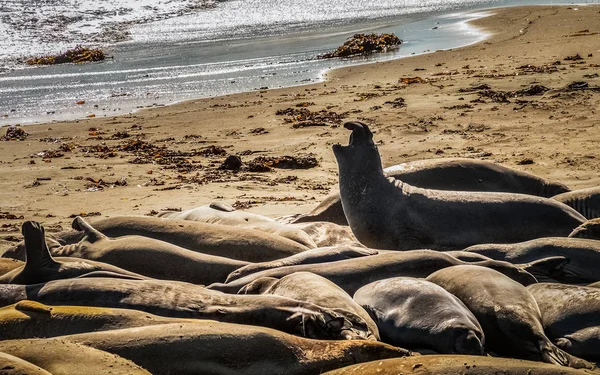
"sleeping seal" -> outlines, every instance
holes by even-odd
[[[301,230],[278,222],[268,217],[237,210],[230,206],[222,202],[213,202],[208,205],[198,207],[184,211],[163,211],[157,216],[164,218],[193,221],[212,224],[216,224],[248,228],[270,233],[284,237],[299,243],[309,248],[316,248],[317,246],[308,234]]]
[[[550,277],[560,282],[571,283],[588,283],[600,281],[600,275],[598,271],[600,267],[600,241],[585,239],[557,237],[549,237],[513,244],[484,244],[468,247],[465,251],[482,255],[493,259],[517,263],[523,263],[532,262],[547,257],[562,256],[569,260],[556,275]]]
[[[488,161],[463,158],[440,158],[414,161],[385,168],[384,172],[387,177],[392,177],[410,185],[426,189],[461,191],[496,192],[516,193],[539,196],[548,198],[569,191],[569,188],[562,184],[548,181],[528,173],[519,171]],[[339,192],[335,192],[326,197],[317,207],[308,214],[291,216],[283,220],[293,223],[298,223],[316,221],[329,221],[342,225],[348,225],[342,206]]]
[[[338,163],[340,192],[344,212],[351,228],[357,239],[366,246],[373,248],[403,250],[424,248],[441,249],[459,249],[476,244],[489,242],[510,243],[548,236],[566,236],[576,227],[585,221],[584,217],[570,207],[551,199],[519,194],[430,190],[415,187],[384,175],[378,150],[368,126],[359,122],[348,122],[344,126],[352,131],[349,146],[334,145],[333,150]]]
[[[256,263],[249,264],[234,271],[228,276],[226,282],[230,282],[250,274],[269,269],[295,265],[323,263],[374,255],[378,254],[378,251],[362,247],[348,246],[338,246],[336,247],[326,247],[308,250],[302,253],[281,259],[268,262]]]
[[[560,194],[552,197],[554,199],[575,209],[585,217],[591,219],[600,217],[600,187],[592,187],[592,188],[577,190]]]
[[[464,354],[483,355],[484,334],[476,318],[459,299],[439,286],[428,281],[412,278],[397,277],[388,279],[380,280],[362,287],[354,295],[354,300],[368,311],[375,320],[379,329],[382,341],[392,345],[412,349],[430,349],[442,354]]]
[[[139,275],[108,264],[86,260],[82,260],[75,258],[62,258],[54,259],[51,255],[45,240],[45,234],[43,226],[36,222],[30,221],[25,221],[22,226],[22,231],[24,238],[26,254],[26,263],[0,276],[0,284],[20,284],[24,285],[40,283],[53,280],[77,277],[83,275],[101,271],[138,278],[143,278]]]
[[[0,351],[22,359],[35,365],[52,374],[62,375],[91,374],[132,375],[150,375],[150,373],[129,360],[120,357],[97,349],[59,339],[26,339],[22,340],[12,340],[0,341]]]
[[[308,250],[308,247],[283,237],[247,228],[234,228],[225,225],[211,224],[182,220],[153,218],[155,217],[121,216],[94,221],[93,226],[108,237],[118,237],[132,235],[142,236],[164,241],[195,252],[251,262],[262,262],[282,258]],[[81,241],[85,234],[77,230],[61,232],[54,235],[61,244],[73,244]],[[22,244],[6,250],[3,256],[24,260],[24,250]]]
[[[167,242],[140,236],[125,236],[112,239],[99,232],[79,216],[73,220],[73,227],[85,233],[85,237],[79,243],[57,247],[53,247],[51,251],[53,255],[74,257],[107,263],[149,277],[161,279],[183,281],[198,284],[207,284],[225,280],[231,272],[248,264],[247,262],[211,255],[199,253],[182,248]]]
[[[455,375],[459,374],[478,375],[575,375],[599,374],[595,371],[585,370],[577,370],[544,363],[521,360],[517,359],[459,355],[426,355],[376,361],[349,366],[328,372],[322,375],[397,375],[401,374],[408,375]]]
[[[132,280],[96,277],[56,280],[45,283],[26,286],[20,285],[0,285],[0,306],[10,305],[23,300],[30,300],[49,305],[82,306],[134,309],[165,317],[209,319],[227,322],[264,326],[310,338],[333,339],[344,339],[346,331],[352,331],[352,323],[334,311],[310,303],[272,295],[236,295],[220,293],[197,285],[174,281],[156,280]]]
[[[49,306],[34,301],[24,300],[12,305],[0,308],[0,336],[4,340],[8,340],[32,338],[47,338],[87,332],[103,331],[127,328],[176,323],[186,323],[200,321],[195,319],[163,317],[136,310],[80,306]]]
[[[403,252],[391,251],[376,255],[325,263],[288,266],[257,272],[225,284],[218,283],[210,285],[208,288],[236,294],[245,285],[261,277],[270,277],[279,278],[297,272],[310,272],[324,277],[340,287],[352,296],[362,286],[378,280],[399,276],[423,278],[440,269],[456,265],[467,264],[447,254],[430,250],[413,250]],[[491,267],[526,285],[538,282],[530,273],[507,262],[491,261],[482,261],[474,264]]]
[[[245,286],[240,290],[238,294],[251,294],[274,295],[280,296],[302,301],[306,301],[322,307],[329,308],[353,322],[352,331],[348,331],[346,339],[364,339],[379,340],[379,334],[377,326],[373,320],[365,310],[353,300],[351,296],[339,287],[323,277],[307,272],[299,272],[285,276],[281,279],[269,278],[260,278]]]
[[[594,368],[591,364],[584,360],[572,356],[558,348],[545,336],[541,321],[540,311],[534,298],[524,287],[498,272],[484,267],[469,265],[463,265],[444,269],[430,275],[427,280],[442,287],[459,298],[475,316],[481,325],[486,339],[486,349],[502,355],[508,355],[512,357],[541,361],[558,365],[579,368]]]
[[[409,351],[378,342],[364,340],[338,341],[309,340],[262,327],[214,322],[175,324],[65,336],[64,340],[72,341],[122,356],[144,367],[156,375],[181,374],[191,375],[202,374],[295,374],[299,375],[318,374],[328,370],[351,364],[410,355]]]
[[[533,295],[541,311],[542,323],[547,336],[560,348],[569,353],[595,362],[600,361],[600,289],[581,286],[542,283],[527,287],[528,291]]]

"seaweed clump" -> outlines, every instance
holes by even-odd
[[[373,34],[355,34],[350,38],[341,46],[334,51],[319,56],[319,58],[347,57],[363,55],[363,56],[378,52],[387,52],[388,50],[400,45],[403,41],[394,34],[382,33],[384,34]]]
[[[80,63],[101,61],[105,59],[105,54],[101,49],[95,48],[89,48],[81,46],[76,47],[65,52],[55,55],[50,55],[31,58],[25,62],[29,65],[53,65],[67,63]]]

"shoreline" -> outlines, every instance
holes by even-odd
[[[4,248],[19,238],[19,224],[24,220],[42,221],[50,232],[69,228],[72,214],[101,212],[98,217],[148,214],[167,208],[187,209],[218,200],[267,215],[279,216],[310,211],[337,183],[337,166],[330,149],[333,143],[347,143],[348,134],[339,123],[357,119],[373,126],[384,166],[415,160],[442,157],[464,157],[490,160],[578,188],[600,186],[597,143],[600,139],[600,91],[569,91],[565,87],[573,81],[586,81],[592,87],[600,86],[600,51],[597,45],[600,5],[587,5],[576,10],[577,6],[537,6],[496,9],[494,15],[473,22],[494,35],[479,43],[460,48],[330,71],[328,81],[304,86],[245,93],[189,101],[115,117],[29,125],[23,128],[30,134],[25,141],[0,141],[0,195],[2,210],[20,219],[1,219],[0,247]],[[217,169],[227,155],[238,154],[246,164],[258,156],[302,155],[312,152],[320,165],[309,169],[275,169],[270,172],[225,172]],[[166,160],[167,164],[136,164],[147,156],[123,150],[123,144],[138,138],[157,147],[179,152],[187,163]],[[292,128],[297,124],[291,117],[275,114],[303,103],[310,112],[327,112],[326,126]],[[543,95],[498,97],[482,96],[477,91],[459,92],[485,83],[496,93],[521,91],[537,84],[549,88]],[[221,147],[225,154],[205,155],[197,153],[211,146]],[[403,84],[402,79],[420,77],[423,83]],[[44,151],[60,151],[64,156],[50,158]],[[114,157],[99,151],[102,146],[113,149]],[[564,60],[579,53],[581,60]],[[128,133],[131,137],[119,139],[118,134]],[[538,69],[521,68],[529,64]]]
[[[141,90],[147,94],[141,96],[135,91],[144,87],[134,83],[113,89],[110,97],[103,97],[100,92],[91,97],[85,97],[93,91],[80,93],[77,100],[59,101],[51,105],[42,101],[39,114],[31,115],[26,119],[19,115],[25,110],[16,104],[16,116],[6,112],[7,117],[0,118],[0,126],[15,125],[27,126],[37,124],[83,120],[92,113],[97,117],[111,117],[135,113],[150,108],[170,106],[191,100],[207,99],[220,96],[260,91],[259,87],[266,86],[272,89],[300,87],[325,81],[324,75],[330,70],[399,59],[429,53],[432,47],[440,45],[440,41],[436,42],[441,33],[444,46],[454,38],[458,39],[456,45],[449,48],[460,48],[482,41],[487,35],[468,25],[471,20],[485,16],[486,12],[479,10],[465,10],[465,11],[426,15],[413,19],[406,26],[398,19],[376,26],[359,23],[354,25],[352,33],[371,29],[380,32],[405,28],[419,29],[438,20],[446,22],[438,32],[431,33],[430,39],[424,38],[414,44],[410,38],[415,38],[414,31],[407,35],[408,39],[398,50],[382,54],[377,54],[349,59],[336,59],[320,60],[301,51],[294,52],[303,57],[298,66],[294,63],[280,71],[281,67],[286,67],[290,62],[285,54],[270,57],[266,60],[260,57],[249,60],[248,64],[263,63],[277,58],[263,67],[243,67],[245,60],[234,60],[221,62],[224,68],[230,64],[239,68],[233,76],[223,76],[223,79],[238,83],[222,86],[214,92],[206,88],[198,94],[187,92],[183,95],[169,92],[173,85],[165,76],[165,92],[147,97],[153,91]],[[21,87],[15,86],[8,89],[24,95],[22,100],[33,102],[37,102],[35,96],[28,96],[27,92],[38,91],[35,85],[38,80],[44,89],[49,88],[45,78],[57,80],[65,78],[67,83],[78,74],[72,69],[82,69],[86,71],[80,75],[87,80],[94,80],[99,76],[100,82],[90,81],[90,87],[96,87],[97,83],[105,84],[107,89],[117,82],[110,81],[121,74],[136,74],[130,72],[137,71],[150,72],[150,76],[165,74],[172,69],[187,68],[182,66],[149,67],[145,69],[136,69],[132,66],[110,68],[104,64],[114,65],[112,60],[100,63],[73,67],[66,66],[40,67],[41,71],[31,70],[32,77],[24,77],[33,83]],[[291,34],[285,37],[291,40],[315,39],[331,41],[334,36],[349,34],[347,29],[332,34],[328,32]],[[14,71],[15,76],[0,76],[0,82],[4,81],[8,85],[19,80],[29,69]],[[126,56],[127,46],[132,44],[113,45],[113,52]],[[252,39],[256,44],[263,40],[271,44],[273,37],[265,36]],[[204,71],[201,75],[210,79],[222,76],[217,71],[211,74]],[[74,87],[85,86],[82,82],[67,86],[75,93]],[[286,69],[297,70],[296,74],[289,74]],[[74,105],[78,101],[85,101],[85,105]],[[339,44],[331,45],[329,49],[335,49]],[[195,83],[201,86],[203,81],[199,80]],[[122,97],[118,94],[128,93],[126,97]],[[405,16],[410,21],[412,14]],[[49,96],[44,94],[39,99]],[[151,85],[152,81],[148,81],[147,85]],[[126,68],[131,70],[120,70]]]

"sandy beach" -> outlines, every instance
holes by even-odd
[[[490,17],[475,21],[475,25],[491,34],[487,40],[476,45],[375,64],[352,67],[329,72],[327,82],[307,86],[253,92],[185,102],[171,106],[144,110],[131,115],[26,126],[22,128],[28,135],[22,140],[0,140],[0,247],[4,248],[20,239],[20,224],[24,219],[42,222],[49,232],[67,229],[74,215],[105,217],[128,214],[152,216],[167,208],[187,209],[220,200],[242,209],[273,216],[307,212],[337,186],[337,167],[330,145],[347,142],[349,134],[341,125],[348,120],[361,120],[372,126],[385,166],[421,159],[456,157],[485,159],[563,183],[574,189],[600,185],[600,58],[600,6],[539,6],[493,10]],[[319,165],[305,169],[283,169],[275,167],[281,156],[314,157]],[[244,164],[240,172],[218,169],[228,155],[239,155]]]

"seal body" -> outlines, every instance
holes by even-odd
[[[527,287],[528,291],[533,295],[540,309],[544,329],[549,338],[559,347],[569,353],[595,362],[600,361],[600,289],[581,286],[541,283]]]
[[[430,190],[415,187],[384,175],[378,150],[373,140],[373,136],[366,124],[351,122],[344,125],[353,132],[348,146],[334,145],[333,149],[338,162],[340,191],[343,209],[351,229],[360,242],[371,248],[404,250],[424,248],[441,249],[460,249],[476,244],[489,242],[510,243],[525,241],[530,239],[551,236],[566,236],[576,227],[585,221],[584,217],[571,208],[554,200],[521,194]]]
[[[364,339],[379,340],[379,334],[377,326],[369,314],[342,289],[328,280],[318,275],[307,272],[299,272],[285,276],[281,279],[267,278],[260,278],[242,288],[239,293],[251,294],[256,293],[264,295],[276,295],[313,303],[319,306],[329,308],[343,316],[349,323],[345,333],[347,339]]]
[[[351,296],[361,287],[375,281],[388,278],[401,276],[423,278],[438,270],[456,265],[467,264],[452,256],[440,252],[429,250],[415,250],[402,252],[391,251],[380,254],[358,258],[325,263],[288,266],[266,270],[248,275],[228,283],[218,283],[210,285],[208,288],[236,294],[245,285],[261,277],[268,277],[279,278],[297,272],[310,272],[321,276],[329,280],[344,290]],[[531,274],[507,262],[491,261],[476,262],[476,264],[496,269],[506,274],[525,285],[537,282]]]
[[[466,354],[483,355],[484,334],[476,318],[460,300],[436,284],[420,279],[397,277],[377,281],[362,287],[354,295],[354,300],[368,311],[374,318],[380,331],[382,341],[396,346],[414,349],[430,349],[442,354]]]
[[[587,239],[556,237],[547,237],[514,244],[484,244],[468,247],[465,251],[513,263],[523,263],[532,262],[548,256],[563,256],[570,261],[562,267],[561,272],[551,277],[557,281],[569,283],[588,283],[600,281],[600,275],[597,271],[600,267],[600,241]]]
[[[501,192],[532,195],[550,198],[558,194],[568,192],[569,188],[562,184],[546,180],[528,173],[519,171],[488,161],[463,158],[442,158],[408,162],[384,168],[385,175],[402,181],[412,186],[428,189],[460,191]],[[292,218],[291,222],[297,223],[315,221],[330,221],[342,225],[347,225],[347,221],[343,210],[339,192],[335,192],[326,197],[318,206],[309,213]]]
[[[579,368],[593,368],[591,364],[581,359],[572,356],[558,348],[545,336],[541,321],[541,314],[535,299],[524,287],[498,272],[487,268],[470,265],[462,265],[441,270],[430,275],[427,280],[440,286],[460,299],[476,317],[484,331],[487,350],[517,358],[528,359],[547,362],[558,365]]]
[[[242,227],[233,228],[230,226],[181,220],[131,216],[121,216],[96,221],[92,223],[95,229],[110,237],[119,237],[133,235],[147,237],[167,242],[186,249],[205,254],[213,255],[251,262],[260,262],[273,260],[293,255],[309,249],[294,241],[273,234]],[[76,230],[58,233],[54,236],[63,244],[73,244],[82,240],[85,235],[82,231]],[[22,244],[6,251],[3,256],[24,260],[24,248]]]
[[[20,285],[0,285],[0,306],[10,305],[26,299],[49,305],[83,306],[132,309],[146,312],[165,317],[207,319],[236,323],[264,326],[290,333],[305,335],[310,338],[333,339],[343,339],[343,330],[347,322],[342,316],[334,311],[310,303],[272,295],[234,295],[221,293],[196,285],[174,281],[158,280],[133,280],[96,277],[98,278],[81,278],[51,281],[46,283],[26,286]]]
[[[600,217],[600,187],[593,187],[586,189],[582,189],[563,193],[552,197],[554,199],[575,209],[585,217],[588,219],[592,219]]]
[[[348,340],[334,341],[310,340],[267,328],[215,322],[199,322],[195,323],[172,324],[114,331],[81,334],[63,337],[66,340],[79,343],[112,353],[134,361],[155,374],[317,374],[346,365],[409,355],[408,351],[378,342],[363,340]]]

